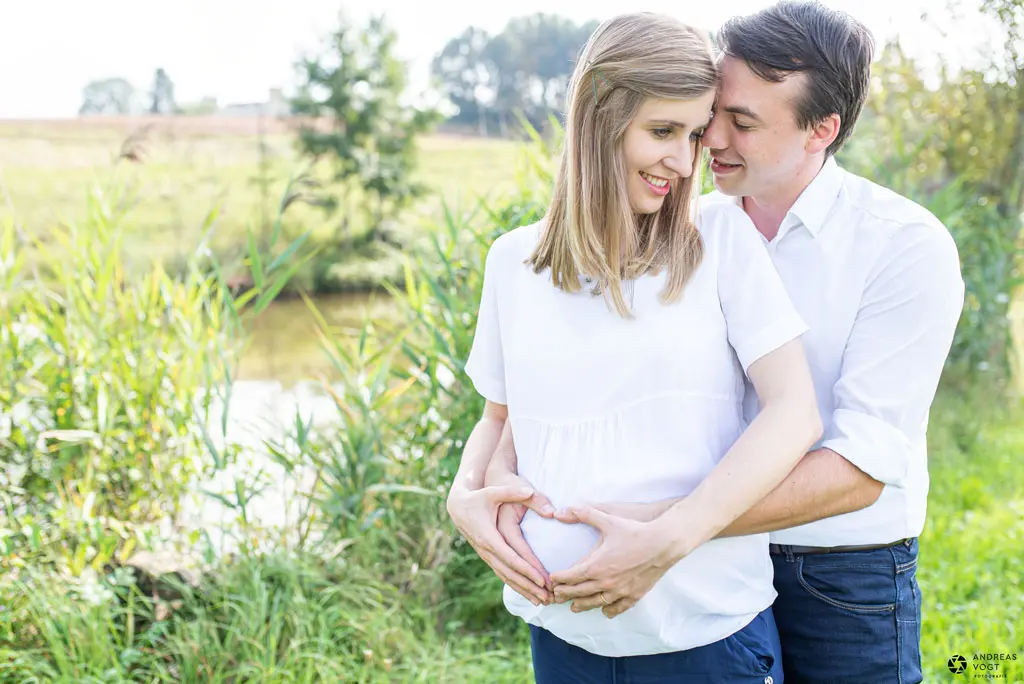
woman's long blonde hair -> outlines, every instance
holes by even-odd
[[[623,282],[667,268],[667,283],[660,297],[663,304],[677,300],[702,258],[703,244],[690,218],[691,200],[700,187],[699,171],[702,147],[698,141],[691,176],[677,182],[657,213],[637,216],[630,207],[621,146],[625,132],[646,99],[697,99],[717,87],[718,76],[708,35],[674,19],[653,13],[632,13],[606,20],[591,36],[577,62],[568,86],[564,143],[557,177],[542,239],[529,260],[537,274],[550,266],[554,285],[568,292],[580,291],[580,274],[592,277],[620,315],[632,316],[623,293]]]

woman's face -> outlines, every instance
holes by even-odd
[[[627,129],[622,144],[623,160],[627,175],[627,189],[631,209],[638,214],[649,214],[659,211],[668,193],[677,191],[682,179],[689,177],[692,171],[696,144],[709,122],[716,93],[712,90],[699,98],[691,100],[672,100],[647,98]]]

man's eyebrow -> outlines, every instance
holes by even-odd
[[[731,106],[727,107],[723,107],[724,111],[734,114],[741,115],[757,121],[761,121],[760,117],[747,107],[741,106]]]

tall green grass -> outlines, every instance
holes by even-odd
[[[87,220],[58,225],[43,234],[26,233],[9,215],[0,227],[0,519],[0,570],[25,566],[25,558],[40,554],[55,557],[74,575],[129,555],[143,536],[178,513],[178,503],[195,479],[225,465],[225,452],[210,448],[209,407],[231,388],[231,368],[239,350],[244,319],[264,309],[303,260],[298,253],[302,240],[286,245],[269,244],[277,253],[261,254],[253,240],[244,266],[252,272],[255,286],[243,294],[234,295],[226,285],[221,268],[200,243],[186,273],[172,277],[155,261],[146,268],[130,264],[123,240],[128,219],[117,191],[96,189],[90,197]]]
[[[526,628],[503,610],[499,581],[471,550],[456,537],[442,499],[483,402],[466,382],[463,365],[471,343],[483,266],[492,239],[517,226],[536,220],[545,207],[550,156],[545,150],[524,159],[522,191],[466,211],[451,210],[409,255],[402,286],[391,288],[395,315],[365,320],[358,336],[344,335],[321,317],[317,336],[331,371],[320,379],[338,420],[331,426],[317,426],[300,414],[282,437],[265,444],[281,469],[306,482],[296,493],[289,529],[247,531],[250,540],[235,555],[211,560],[197,588],[168,579],[152,586],[128,567],[119,567],[126,546],[102,555],[92,538],[50,523],[48,542],[33,548],[24,524],[27,504],[54,520],[62,488],[81,492],[89,461],[70,459],[57,473],[61,478],[7,509],[0,575],[0,682],[532,682]],[[931,507],[921,549],[920,582],[924,593],[923,647],[927,681],[948,681],[945,663],[953,653],[1024,652],[1021,613],[1023,469],[1017,456],[1024,445],[1024,411],[984,384],[964,385],[964,377],[947,377],[931,422]],[[225,295],[198,275],[187,289],[195,298],[195,318],[169,338],[143,337],[148,310],[144,284],[119,281],[101,307],[82,297],[78,317],[53,318],[57,330],[76,321],[85,329],[96,330],[78,346],[87,350],[119,338],[117,327],[101,327],[107,305],[128,338],[167,348],[178,365],[196,363],[190,393],[207,381],[203,365],[172,353],[189,348],[212,364],[238,340],[211,323],[210,303]],[[180,417],[199,463],[227,461],[231,454],[208,437],[199,413]],[[265,293],[230,300],[229,311],[264,302],[270,275],[290,260],[279,252],[272,260],[254,253],[247,265]],[[11,462],[28,460],[30,469],[49,467],[51,454],[27,442],[0,446],[7,472]],[[123,513],[119,500],[93,484],[105,515],[79,515],[107,529]],[[117,347],[120,356],[94,354],[88,375],[128,374],[121,359],[131,347]],[[146,489],[145,482],[127,496],[168,506],[176,483]],[[125,427],[98,433],[95,418],[78,417],[63,427],[106,435],[137,427],[133,417],[107,424]],[[71,571],[47,555],[85,545],[81,572]],[[136,452],[123,447],[115,460],[101,461],[94,473],[118,473]],[[252,502],[241,484],[235,498],[224,497],[248,521]],[[25,354],[5,354],[2,372],[27,373]],[[42,292],[33,275],[20,271],[18,288]],[[98,390],[79,394],[79,404],[99,406]],[[165,450],[142,451],[141,458],[170,458]],[[131,394],[121,397],[123,411],[132,410]],[[158,299],[158,312],[179,301]],[[72,272],[91,274],[87,261]],[[50,408],[60,397],[38,399]]]

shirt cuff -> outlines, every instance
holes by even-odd
[[[833,412],[831,425],[827,428],[821,446],[837,453],[874,479],[887,485],[902,487],[906,484],[911,448],[910,440],[899,430],[879,418],[848,409],[837,409]]]
[[[779,348],[788,342],[801,336],[807,331],[808,327],[798,315],[792,315],[776,321],[768,326],[763,328],[755,335],[742,340],[736,347],[736,352],[745,373],[746,373],[751,365],[765,355]]]
[[[487,400],[499,404],[506,405],[507,401],[504,382],[484,373],[478,373],[471,365],[467,365],[465,370],[467,375],[473,384],[477,392]]]

